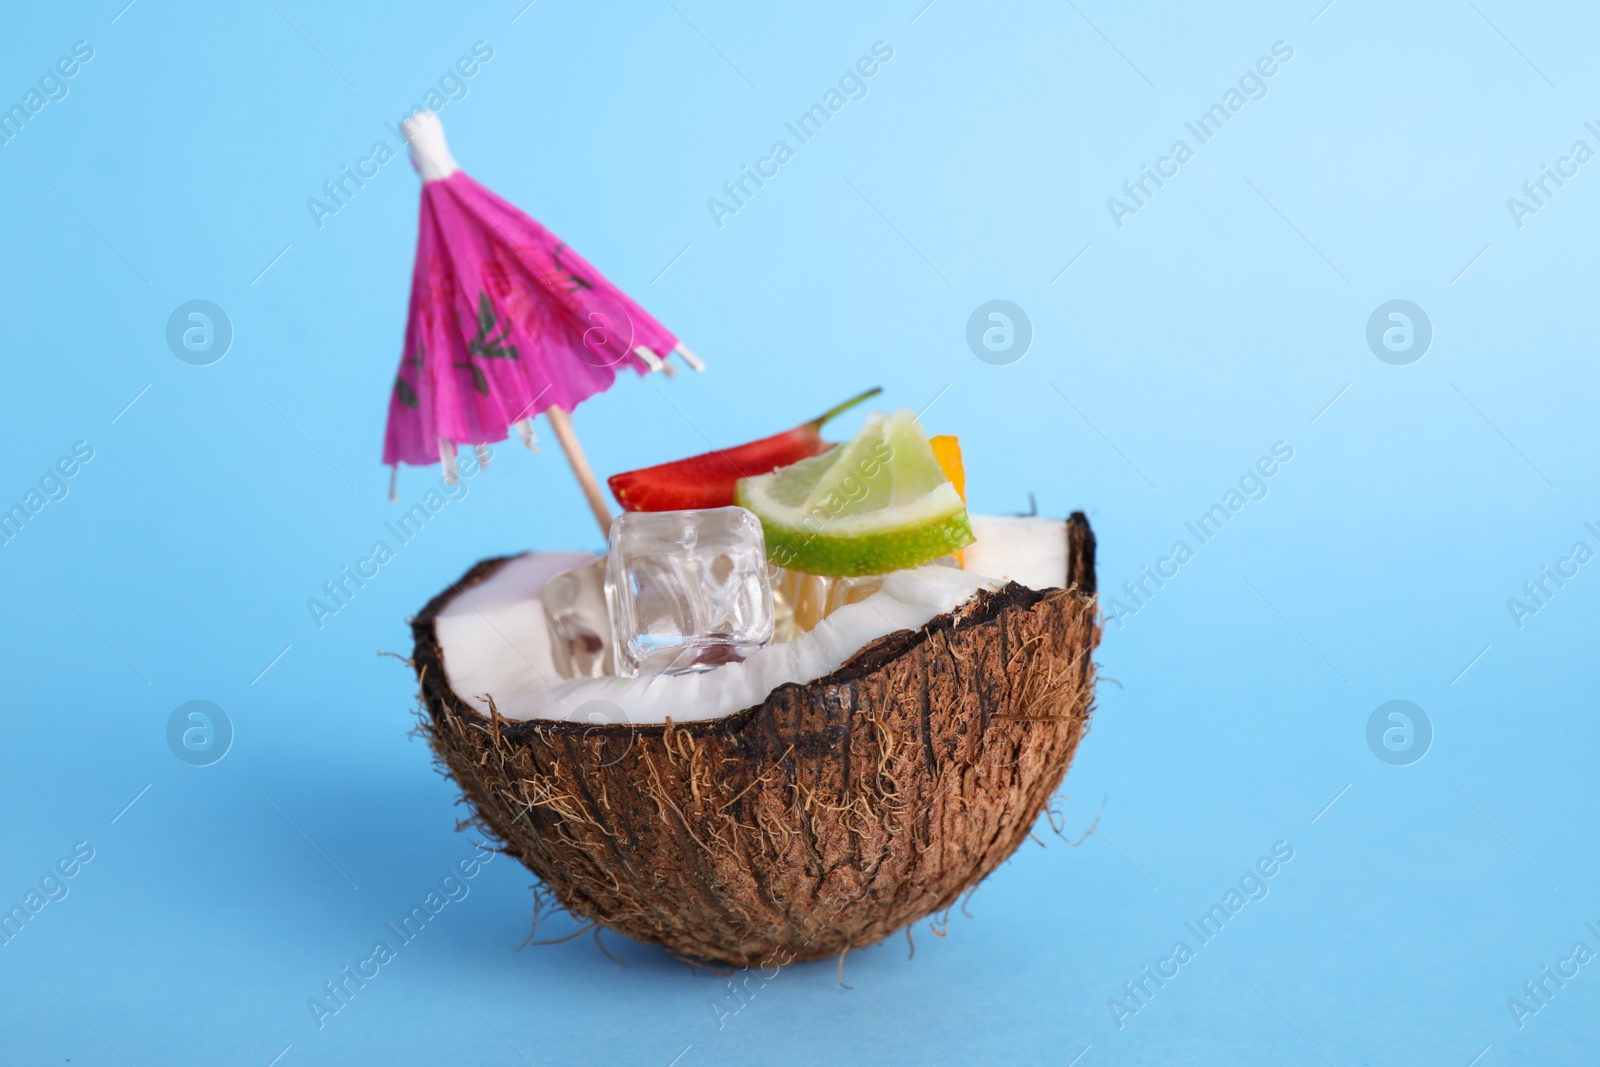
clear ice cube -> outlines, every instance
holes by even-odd
[[[606,558],[598,556],[589,562],[552,576],[541,589],[540,596],[550,632],[554,662],[563,679],[616,675],[610,624],[605,594]]]
[[[739,661],[772,640],[774,615],[763,534],[758,518],[741,507],[662,512],[624,512],[612,523],[605,589],[610,612],[617,674],[625,676],[705,670],[723,663]]]

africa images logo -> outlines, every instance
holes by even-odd
[[[36,80],[37,88],[29,88],[23,95],[21,100],[7,108],[0,104],[0,145],[7,145],[20,134],[25,126],[44,110],[48,104],[66,99],[70,91],[69,81],[95,56],[95,50],[87,41],[79,40],[72,45],[70,55],[63,55]]]
[[[1295,55],[1293,47],[1280,39],[1271,46],[1271,55],[1263,55],[1238,78],[1236,85],[1226,89],[1221,98],[1192,121],[1186,121],[1183,125],[1196,142],[1193,147],[1182,137],[1172,144],[1168,153],[1156,159],[1155,165],[1141,164],[1139,176],[1124,182],[1121,189],[1124,199],[1114,196],[1107,199],[1106,206],[1111,220],[1119,230],[1125,227],[1125,218],[1138,214],[1167,182],[1177,177],[1181,167],[1194,158],[1197,148],[1204,145],[1221,133],[1225,125],[1250,102],[1264,100],[1269,91],[1268,83]]]
[[[1381,304],[1370,314],[1366,327],[1365,336],[1369,349],[1381,360],[1394,366],[1406,366],[1421,360],[1431,346],[1433,331],[1431,320],[1424,310],[1412,301],[1397,298]]]
[[[1168,953],[1151,964],[1142,964],[1138,976],[1124,982],[1121,994],[1108,997],[1106,1006],[1119,1031],[1124,1028],[1128,1020],[1148,1008],[1157,994],[1198,956],[1199,950],[1217,938],[1234,918],[1244,911],[1248,904],[1265,900],[1271,891],[1270,883],[1295,856],[1295,850],[1289,842],[1280,840],[1273,844],[1270,855],[1263,855],[1240,875],[1235,884],[1229,887],[1218,901],[1192,921],[1184,923],[1185,932],[1195,941],[1192,946],[1187,937],[1176,940]]]
[[[1009,300],[995,299],[979,305],[968,318],[965,334],[968,347],[978,359],[991,365],[1004,366],[1012,364],[1022,359],[1030,348],[1033,335],[1031,319],[1020,306]]]
[[[725,226],[724,219],[735,215],[752,200],[756,192],[777,176],[783,166],[795,158],[797,147],[807,144],[818,135],[833,117],[843,111],[848,103],[865,99],[869,92],[868,80],[874,77],[895,55],[894,48],[881,39],[871,45],[871,55],[863,55],[837,79],[837,87],[829,87],[822,95],[822,99],[805,110],[794,121],[783,124],[796,143],[792,147],[786,139],[775,140],[768,154],[757,159],[753,168],[741,163],[739,176],[724,182],[721,191],[725,199],[707,198],[706,205],[712,221],[719,230]]]

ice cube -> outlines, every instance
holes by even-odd
[[[596,557],[586,563],[552,576],[541,589],[540,595],[550,632],[554,663],[563,678],[596,677],[616,674],[612,650],[611,629],[605,596],[606,558]]]
[[[612,524],[605,588],[613,631],[617,674],[630,677],[642,673],[674,673],[709,669],[722,663],[739,661],[772,639],[774,620],[763,533],[758,518],[741,507],[665,512],[624,512]]]

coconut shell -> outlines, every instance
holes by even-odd
[[[872,944],[921,917],[947,909],[1021,845],[1065,774],[1093,710],[1093,650],[1099,639],[1092,532],[1081,513],[1070,518],[1067,588],[1037,591],[1012,583],[920,628],[884,635],[826,678],[778,687],[759,705],[714,721],[644,726],[485,717],[450,689],[434,621],[452,597],[491,576],[507,559],[484,560],[431,602],[412,623],[427,739],[476,812],[475,821],[529,868],[573,915],[690,959],[744,966],[766,966],[829,957]]]

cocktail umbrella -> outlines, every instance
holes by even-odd
[[[418,243],[403,354],[390,401],[383,462],[389,465],[443,463],[446,481],[455,484],[457,446],[481,446],[506,439],[514,425],[525,445],[536,450],[532,418],[544,412],[603,530],[609,528],[610,511],[573,431],[569,414],[579,403],[611,387],[619,368],[628,367],[640,374],[671,369],[665,359],[674,352],[698,372],[705,366],[677,338],[546,228],[465,174],[450,154],[438,116],[425,110],[404,123],[413,163],[423,180]]]

